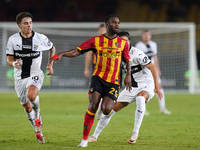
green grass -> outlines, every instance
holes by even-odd
[[[188,95],[184,94],[180,95],[174,95],[166,94],[166,106],[172,113],[172,115],[168,116],[160,114],[157,100],[155,97],[146,105],[151,115],[149,116],[145,116],[140,130],[139,138],[135,145],[126,144],[126,142],[130,136],[133,128],[134,121],[135,103],[130,105],[113,116],[108,126],[107,126],[99,137],[97,143],[89,143],[88,147],[83,149],[96,150],[127,150],[131,149],[138,150],[195,150],[200,149],[200,133],[199,135],[200,127],[200,95]],[[88,104],[88,99],[87,92],[75,92],[71,93],[67,92],[68,93],[39,93],[40,98],[41,110],[43,121],[43,135],[44,133],[46,143],[42,145],[38,144],[32,128],[24,112],[23,108],[20,104],[15,93],[0,93],[0,150],[61,150],[70,149],[68,150],[79,149],[77,146],[82,137],[82,130],[84,117]],[[94,124],[91,130],[90,135],[92,134],[97,124],[96,118]]]

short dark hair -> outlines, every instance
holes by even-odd
[[[98,29],[102,27],[105,27],[105,24],[102,23],[102,25],[101,23]]]
[[[129,41],[130,40],[130,36],[129,32],[123,30],[119,32],[116,34],[120,37],[124,36],[128,37]]]
[[[105,19],[105,23],[108,23],[110,18],[113,17],[117,17],[117,15],[115,14],[109,14],[111,15],[107,15]]]
[[[23,12],[19,13],[16,17],[16,20],[17,24],[21,23],[22,19],[26,17],[30,17],[32,19],[33,18],[31,14],[28,12]]]
[[[144,29],[142,32],[142,33],[145,32],[151,32],[147,29]]]

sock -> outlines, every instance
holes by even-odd
[[[95,113],[90,111],[89,109],[88,109],[85,114],[84,121],[83,134],[83,138],[81,139],[86,140],[88,140],[88,138],[92,125],[93,125]]]
[[[158,100],[159,106],[161,110],[164,109],[165,109],[165,99],[164,92],[163,88],[159,90],[162,92],[163,98],[160,100],[157,95],[156,93],[156,95]]]
[[[26,112],[25,108],[24,110],[26,114],[28,116],[26,117],[30,120],[29,121],[34,129],[35,129],[35,113],[33,109],[30,113]]]
[[[97,138],[98,138],[99,135],[102,131],[107,125],[110,121],[111,117],[116,113],[113,109],[112,112],[108,115],[103,115],[103,116],[99,121],[97,125],[93,134],[94,137]]]
[[[37,119],[39,119],[40,115],[40,107],[39,100],[39,96],[37,96],[35,100],[31,102],[29,103],[31,103],[31,107],[34,109],[36,117],[35,115],[36,120]]]
[[[144,116],[145,110],[145,105],[146,107],[145,102],[145,98],[142,96],[137,96],[136,99],[136,105],[137,105],[135,113],[135,120],[133,132],[136,132],[134,133],[139,134],[139,130]]]

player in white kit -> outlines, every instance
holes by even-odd
[[[160,99],[157,97],[160,109],[160,112],[170,116],[171,112],[167,110],[165,106],[165,102],[164,91],[161,84],[161,78],[160,80],[161,72],[159,66],[157,55],[157,46],[156,42],[152,41],[151,38],[151,34],[149,30],[144,30],[142,33],[142,41],[140,41],[137,43],[136,43],[135,47],[143,51],[149,58],[153,64],[157,67],[159,76],[159,84],[160,82],[159,86],[161,91],[163,95],[163,97],[164,98]],[[147,115],[151,114],[146,110],[145,114]]]
[[[44,75],[41,69],[42,55],[42,51],[50,50],[49,59],[55,54],[55,48],[52,42],[48,40],[48,39],[45,35],[32,31],[32,15],[27,12],[20,12],[16,17],[16,21],[19,28],[20,32],[16,33],[9,37],[6,50],[7,58],[7,64],[14,67],[15,89],[20,102],[23,107],[26,114],[35,132],[36,137],[39,143],[42,144],[46,142],[42,133],[42,124],[40,110],[38,93],[42,87]],[[49,71],[48,75],[52,75],[53,71],[52,64],[50,62],[46,67]]]
[[[145,110],[146,103],[151,99],[153,98],[155,92],[157,93],[159,98],[162,98],[162,94],[160,90],[159,89],[159,80],[157,68],[155,66],[147,56],[141,50],[134,48],[136,47],[131,46],[129,52],[131,59],[132,89],[133,90],[129,91],[125,89],[120,93],[118,98],[117,100],[117,104],[113,107],[113,111],[108,115],[104,115],[99,121],[92,136],[91,135],[88,139],[89,142],[96,142],[99,135],[103,129],[109,122],[111,118],[115,113],[128,105],[133,102],[136,102],[137,108],[136,106],[135,117],[134,128],[131,135],[130,139],[128,141],[129,144],[135,144],[138,137],[139,131],[143,118]],[[130,43],[130,37],[128,32],[122,31],[124,32],[119,32],[118,35],[119,36],[125,39]],[[152,72],[152,75],[149,74]],[[148,71],[150,70],[151,72]]]

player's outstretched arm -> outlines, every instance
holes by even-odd
[[[126,68],[127,70],[126,75],[124,80],[124,84],[126,88],[127,91],[129,88],[129,92],[132,88],[131,79],[131,65],[130,60],[128,63],[127,61]]]
[[[46,75],[51,75],[55,72],[54,71],[52,67],[53,67],[53,62],[50,63],[48,63],[46,69],[50,70],[48,71],[50,72]],[[55,55],[56,49],[54,46],[53,47],[49,52],[49,62],[50,62],[50,58],[54,55]]]
[[[59,53],[50,58],[49,64],[50,63],[54,60],[56,60],[55,63],[56,63],[60,60],[62,56],[67,57],[75,57],[80,55],[82,53],[77,49],[73,49],[71,50]]]
[[[160,92],[159,83],[159,79],[158,70],[154,64],[152,63],[149,64],[144,67],[146,67],[151,70],[152,75],[153,75],[155,87],[154,92],[157,93],[159,99],[162,99],[163,97],[161,90]]]

